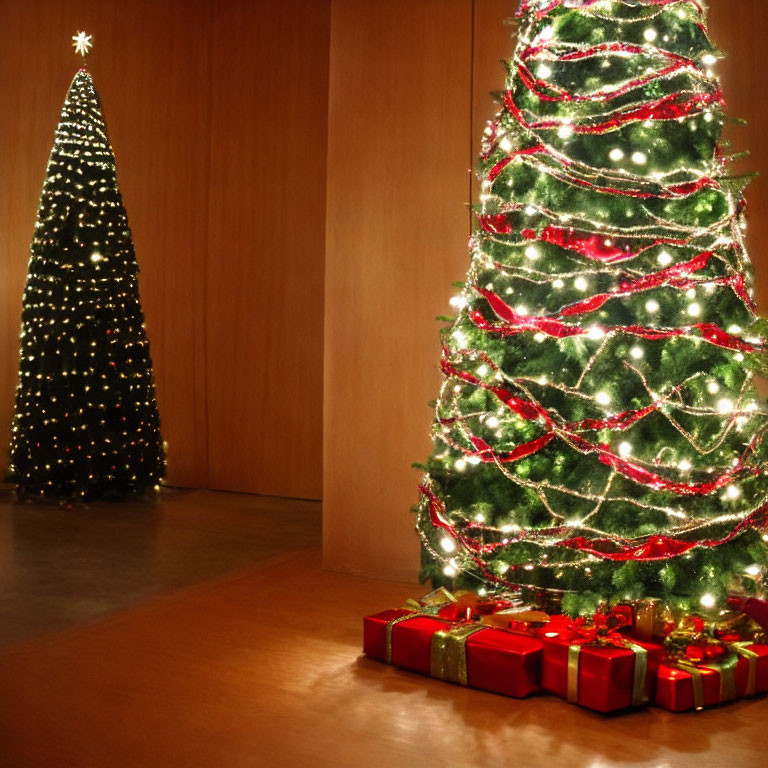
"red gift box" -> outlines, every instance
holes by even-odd
[[[413,611],[402,609],[386,610],[375,615],[365,616],[364,621],[363,652],[370,657],[391,663],[387,653],[388,645],[388,634],[392,629],[390,622],[402,617],[415,615]]]
[[[476,688],[514,697],[524,697],[540,688],[542,641],[474,623],[453,623],[438,617],[400,610],[384,612],[364,618],[364,650],[367,655],[388,661],[398,667]]]
[[[735,665],[729,662],[725,665],[699,666],[681,663],[677,666],[670,664],[663,664],[659,666],[655,701],[656,705],[671,711],[678,712],[713,706],[736,698],[736,688],[734,676]]]
[[[731,647],[740,656],[735,671],[736,692],[739,697],[748,697],[768,691],[768,645],[756,644],[736,644]]]
[[[626,642],[626,646],[610,644],[573,644],[571,640],[559,637],[546,637],[544,641],[542,687],[572,702],[600,712],[610,712],[633,706],[640,706],[652,699],[657,670],[661,660],[663,650],[661,645],[613,638],[616,643]]]

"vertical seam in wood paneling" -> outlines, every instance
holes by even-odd
[[[473,197],[474,155],[474,145],[475,141],[474,132],[475,90],[475,30],[476,0],[470,0],[470,36],[469,103],[469,172],[468,176],[469,194],[469,229],[468,236],[471,236],[473,225],[473,211],[472,207],[474,203]]]
[[[326,274],[328,259],[328,211],[329,177],[330,128],[331,70],[331,56],[333,9],[333,0],[327,0],[327,44],[326,77],[327,82],[326,97],[326,111],[325,120],[326,126],[325,149],[325,191],[323,203],[323,237],[322,241],[323,253],[323,264],[322,277],[323,281],[322,300],[322,327],[320,335],[322,346],[321,374],[320,381],[321,385],[320,400],[322,410],[320,422],[321,431],[320,438],[320,469],[319,502],[324,498],[325,436],[325,392],[326,388],[325,373],[326,279]]]
[[[208,298],[208,267],[210,258],[211,240],[210,236],[211,206],[211,190],[213,143],[212,123],[213,119],[213,89],[215,85],[211,76],[213,72],[213,44],[215,20],[215,0],[207,0],[206,16],[208,32],[207,39],[207,67],[209,72],[207,94],[207,117],[208,137],[207,148],[208,154],[205,175],[205,214],[204,219],[205,235],[204,240],[205,244],[202,294],[203,334],[202,342],[203,354],[203,404],[204,456],[203,487],[207,489],[211,487],[210,454],[209,404],[208,369],[208,319],[209,315]]]

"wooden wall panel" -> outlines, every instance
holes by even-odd
[[[326,273],[324,439],[324,567],[377,577],[413,580],[418,572],[418,543],[409,509],[417,499],[418,474],[409,465],[428,456],[431,413],[426,404],[439,390],[439,325],[433,317],[450,312],[451,281],[462,279],[468,263],[466,251],[471,88],[472,0],[392,0],[386,3],[333,0],[331,35]]]
[[[474,0],[472,91],[472,125],[471,158],[475,169],[481,146],[482,134],[488,120],[492,119],[500,107],[494,95],[504,89],[506,71],[502,62],[512,56],[515,42],[513,38],[516,27],[504,22],[513,20],[516,7],[514,0]],[[472,195],[476,204],[480,185],[473,173]]]
[[[0,177],[3,181],[0,208],[0,443],[4,465],[16,377],[22,290],[40,190],[59,112],[71,79],[80,64],[69,42],[76,30],[85,29],[94,36],[95,47],[88,64],[100,94],[117,161],[119,179],[133,233],[141,273],[140,284],[156,375],[163,433],[171,448],[168,479],[172,484],[205,485],[205,433],[202,299],[205,249],[208,152],[207,3],[200,0],[131,0],[33,0],[23,4],[1,3],[0,22],[4,40],[0,50]]]
[[[766,87],[765,42],[768,38],[768,17],[765,0],[710,0],[710,30],[714,41],[727,55],[726,59],[718,63],[717,70],[720,74],[729,114],[747,121],[747,127],[729,127],[726,135],[732,140],[734,151],[749,150],[750,156],[736,165],[732,172],[741,173],[760,171],[760,176],[747,188],[748,220],[747,240],[750,256],[755,268],[758,305],[762,313],[768,314],[768,129],[768,91]]]
[[[207,269],[207,339],[210,487],[309,498],[321,496],[323,301],[327,108],[330,0],[229,0],[215,4],[212,74],[211,173],[209,249]]]
[[[0,3],[0,27],[7,39],[0,48],[0,173],[5,191],[0,200],[0,446],[5,446],[16,378],[21,295],[39,193],[59,111],[69,82],[79,64],[70,46],[70,35],[82,28],[94,35],[96,46],[88,62],[102,97],[141,270],[141,288],[155,368],[164,438],[169,442],[169,484],[315,498],[321,494],[322,338],[328,61],[330,0],[130,0],[31,0],[26,4]]]

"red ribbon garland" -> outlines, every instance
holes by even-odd
[[[502,300],[497,294],[479,286],[474,286],[475,290],[486,299],[493,311],[504,324],[494,324],[487,320],[479,310],[469,311],[469,317],[477,327],[488,332],[509,336],[527,332],[542,333],[553,338],[564,338],[591,334],[591,329],[569,324],[547,316],[536,317],[519,314]],[[691,335],[693,331],[698,331],[700,338],[716,346],[746,353],[752,353],[762,349],[762,345],[754,345],[741,340],[712,323],[697,323],[686,327],[678,328],[655,329],[636,325],[620,326],[605,325],[600,327],[605,334],[619,332],[640,337],[646,340],[657,340]]]
[[[554,546],[559,546],[590,554],[600,559],[615,561],[655,561],[671,559],[687,552],[696,547],[715,548],[730,541],[747,529],[764,529],[768,524],[768,503],[752,513],[721,539],[710,539],[688,542],[661,535],[652,536],[639,541],[628,541],[624,544],[612,539],[589,539],[582,537],[568,539],[556,542]],[[427,500],[430,517],[433,527],[442,529],[462,543],[476,565],[491,581],[512,586],[520,586],[519,582],[507,581],[490,572],[486,564],[479,555],[497,549],[501,544],[486,545],[480,543],[473,539],[458,532],[456,528],[444,520],[445,505],[427,485],[419,485],[419,492]],[[510,566],[510,570],[515,570],[517,566]]]
[[[669,94],[649,103],[618,110],[614,116],[602,122],[593,124],[573,124],[571,128],[575,134],[603,134],[630,123],[648,120],[672,120],[687,116],[699,108],[703,109],[715,103],[724,105],[722,93],[718,88],[711,92],[696,93],[686,100],[678,101],[680,94]],[[540,120],[528,122],[515,102],[511,91],[507,91],[503,98],[504,104],[515,119],[527,130],[539,130],[558,129],[562,127],[562,122],[558,120]]]
[[[564,0],[553,0],[549,5],[539,9],[534,9],[533,4],[534,0],[522,0],[521,4],[515,15],[519,17],[533,10],[537,19],[542,18],[550,13],[563,4]],[[651,6],[664,6],[678,3],[682,0],[644,0],[643,4]],[[689,3],[694,6],[700,14],[704,13],[703,8],[697,0],[685,0]],[[602,1],[600,0],[582,0],[580,7],[588,7]]]

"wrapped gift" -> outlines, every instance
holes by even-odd
[[[745,643],[734,643],[731,647],[739,658],[735,670],[735,677],[736,691],[739,697],[748,697],[768,691],[768,645]]]
[[[652,699],[657,669],[662,657],[662,648],[660,644],[645,643],[615,636],[608,639],[594,639],[585,643],[584,639],[556,636],[544,638],[542,687],[572,702],[600,712],[610,712],[634,706],[641,706]]]
[[[403,609],[393,609],[364,617],[363,652],[370,657],[391,663],[391,634],[394,624],[399,620],[415,616],[414,611]]]
[[[768,600],[764,600],[752,597],[734,596],[729,597],[728,602],[734,609],[747,615],[757,622],[764,631],[768,631]]]
[[[369,655],[389,662],[399,667],[458,684],[515,697],[524,697],[540,688],[542,642],[533,638],[525,637],[474,622],[455,623],[437,616],[421,614],[403,610],[394,610],[366,617],[364,621],[364,651]]]
[[[694,709],[698,710],[737,698],[737,688],[735,671],[739,658],[734,653],[721,662],[702,665],[694,664],[683,661],[674,661],[661,664],[658,671],[655,704],[668,710],[678,712]]]
[[[631,636],[643,642],[654,642],[656,638],[662,638],[669,634],[674,628],[676,623],[671,608],[660,600],[655,598],[647,598],[640,600],[630,600],[621,602],[614,608],[614,612],[621,609],[629,609],[631,620]]]

